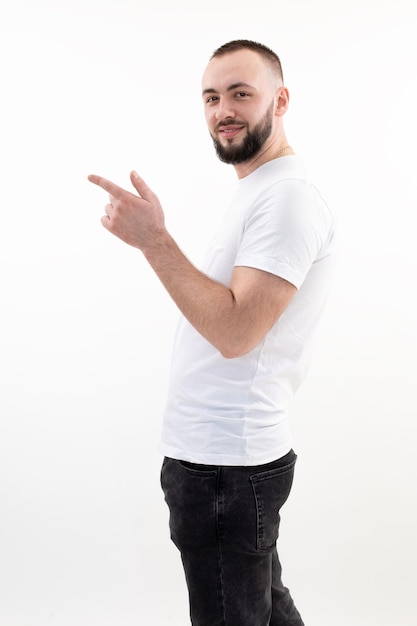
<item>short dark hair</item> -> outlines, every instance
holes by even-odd
[[[283,82],[283,72],[280,59],[274,51],[265,45],[251,40],[240,39],[231,41],[222,45],[215,50],[210,58],[210,60],[228,53],[244,49],[248,49],[256,52],[265,58],[269,63],[274,72],[275,72]]]

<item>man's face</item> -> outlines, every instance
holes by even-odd
[[[207,123],[218,156],[222,161],[235,165],[249,160],[257,155],[270,137],[274,122],[275,101],[274,97],[276,86],[271,71],[260,55],[250,50],[242,49],[211,60],[203,77],[203,98]]]
[[[236,124],[233,120],[226,120],[218,125],[218,132],[215,133],[211,132],[213,142],[218,158],[223,162],[234,165],[250,160],[259,152],[266,141],[271,134],[273,118],[274,103],[273,101],[262,119],[252,129],[246,124],[246,132],[240,140],[234,142],[232,137],[228,138],[228,134],[233,134],[233,130]],[[218,137],[218,135],[227,141],[224,144]]]

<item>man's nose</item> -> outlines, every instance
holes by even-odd
[[[229,118],[235,118],[235,113],[234,109],[229,101],[222,99],[221,98],[216,109],[216,116],[217,120],[223,120]]]

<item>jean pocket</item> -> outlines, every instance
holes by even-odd
[[[200,464],[190,462],[181,460],[177,462],[182,468],[186,470],[190,473],[196,475],[213,475],[217,474],[217,466]]]
[[[257,549],[263,551],[271,550],[275,545],[279,534],[280,510],[288,498],[292,485],[296,460],[295,458],[292,462],[284,466],[255,474],[250,477],[256,506],[257,520]]]
[[[161,483],[170,514],[169,523],[172,541],[181,551],[193,549],[201,549],[207,546],[216,544],[217,530],[216,520],[217,480],[217,474],[216,470],[201,471],[186,462],[168,459],[164,463],[162,471]]]

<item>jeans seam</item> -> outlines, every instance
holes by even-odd
[[[217,537],[218,545],[219,563],[220,581],[221,591],[222,609],[224,625],[226,626],[225,599],[224,592],[223,560],[222,549],[222,545],[221,510],[221,499],[220,492],[221,470],[220,466],[217,473],[216,490],[216,517]]]
[[[264,500],[261,492],[257,490],[257,485],[268,481],[275,478],[281,477],[293,470],[296,461],[294,459],[292,462],[280,468],[276,468],[272,470],[251,475],[250,478],[255,505],[257,518],[256,523],[256,542],[257,550],[261,553],[268,553],[276,544],[277,538],[274,538],[273,544],[268,542],[265,536],[265,515]],[[277,512],[279,521],[279,511],[277,511]]]

